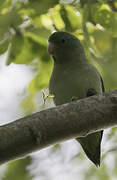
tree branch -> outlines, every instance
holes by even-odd
[[[53,144],[66,140],[78,137],[85,136],[90,133],[97,131],[117,125],[117,90],[103,94],[97,95],[87,98],[66,104],[53,108],[42,111],[20,119],[11,123],[1,126],[0,127],[0,162],[1,164],[10,160],[16,159],[34,151],[39,150]]]

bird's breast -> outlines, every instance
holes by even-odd
[[[50,93],[54,95],[54,101],[56,105],[58,105],[66,103],[72,101],[73,96],[74,97],[76,97],[79,99],[85,98],[87,95],[87,93],[88,89],[93,88],[98,92],[101,92],[101,88],[100,79],[97,73],[93,73],[93,71],[83,71],[80,69],[76,70],[70,69],[72,70],[68,70],[70,71],[62,69],[64,70],[56,69],[56,67],[53,71],[50,81],[49,89]]]

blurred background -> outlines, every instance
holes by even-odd
[[[47,40],[51,33],[55,31],[66,31],[71,33],[80,39],[85,49],[85,51],[89,61],[97,67],[104,80],[106,91],[117,89],[117,0],[42,0],[0,0],[0,125],[2,125],[38,111],[54,106],[53,102],[51,97],[47,98],[48,94],[48,84],[52,69],[53,63],[47,52]],[[105,130],[102,145],[102,154],[101,167],[97,169],[88,159],[85,155],[80,146],[74,139],[42,150],[34,153],[22,159],[13,161],[0,166],[0,180],[79,180],[111,180],[117,179],[117,128]],[[45,98],[46,100],[44,105]]]

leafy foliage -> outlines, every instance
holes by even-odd
[[[8,51],[8,55],[6,64],[9,65],[10,63],[23,64],[30,64],[35,67],[34,69],[36,75],[29,85],[29,95],[22,104],[23,108],[29,109],[28,113],[34,111],[35,105],[33,101],[34,97],[38,91],[48,87],[48,84],[53,64],[48,54],[47,49],[47,41],[49,37],[53,30],[62,31],[67,31],[72,33],[80,39],[85,49],[88,58],[99,70],[103,77],[106,89],[107,90],[117,88],[117,59],[116,61],[117,53],[117,0],[79,0],[81,1],[73,0],[70,1],[66,0],[61,0],[60,2],[57,0],[13,0],[0,0],[0,55]],[[103,173],[94,173],[96,177],[102,179],[106,178],[109,179],[109,176],[105,173],[107,173],[107,169],[104,164],[102,168]],[[10,164],[8,168],[9,169],[7,173],[11,175],[12,166],[17,168],[17,165]],[[95,171],[91,168],[88,175],[90,178],[94,177],[91,173]],[[115,134],[115,129],[110,134]],[[21,180],[22,179],[26,179],[19,176]]]
[[[49,36],[54,29],[59,30],[68,31],[76,35],[82,42],[85,48],[88,57],[94,64],[98,64],[98,69],[102,72],[106,87],[108,89],[116,88],[116,80],[115,76],[116,72],[116,62],[117,30],[117,14],[116,10],[117,6],[117,1],[101,1],[95,0],[96,1],[87,0],[89,1],[81,0],[81,2],[73,1],[70,3],[63,1],[65,3],[61,4],[57,1],[39,1],[35,0],[23,1],[16,1],[9,0],[5,1],[1,1],[0,16],[0,54],[2,54],[8,50],[7,65],[13,62],[19,64],[29,64],[36,60],[37,60],[37,71],[38,75],[32,81],[29,87],[31,93],[35,93],[41,89],[48,87],[48,81],[52,67],[52,63],[50,63],[50,58],[47,52],[47,40]],[[110,72],[114,69],[113,73]]]

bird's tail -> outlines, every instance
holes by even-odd
[[[83,137],[76,139],[81,145],[88,158],[94,163],[97,167],[100,166],[100,156],[101,152],[100,154],[101,143],[103,132],[104,131],[98,132],[87,135],[89,136]]]

